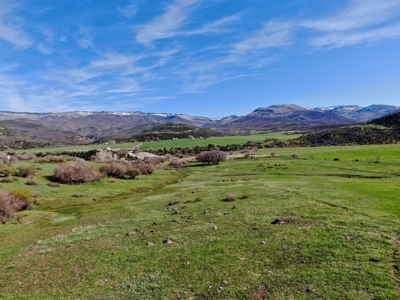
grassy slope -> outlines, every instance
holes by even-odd
[[[397,145],[367,147],[343,147],[279,149],[281,157],[229,161],[217,166],[204,167],[195,163],[189,167],[186,175],[175,171],[158,170],[156,174],[133,181],[106,179],[94,185],[64,186],[55,189],[45,186],[46,179],[37,175],[41,185],[34,187],[24,186],[24,180],[11,184],[2,184],[1,189],[13,185],[23,186],[42,193],[34,210],[17,214],[21,223],[34,223],[0,225],[0,267],[0,299],[137,299],[264,299],[320,299],[399,299],[398,289],[400,204],[397,200],[400,189],[398,185],[400,170]],[[222,201],[228,193],[249,197],[231,202]],[[48,175],[54,166],[41,165],[41,175]],[[270,224],[276,217],[290,222],[279,225]],[[168,237],[175,241],[171,246],[161,242]],[[295,150],[300,154],[298,159],[288,159]],[[381,155],[381,163],[373,163],[377,152]],[[70,197],[76,193],[83,193],[83,197]],[[134,229],[136,234],[129,236],[124,235]],[[146,242],[154,242],[154,247],[147,247]],[[169,207],[168,202],[182,201]],[[332,161],[333,157],[339,157],[341,161]]]
[[[210,138],[202,140],[183,140],[151,142],[147,142],[142,145],[141,148],[143,150],[151,148],[155,149],[162,148],[170,148],[179,146],[184,147],[194,147],[197,145],[206,146],[210,144],[222,145],[233,144],[244,144],[250,141],[256,142],[263,141],[267,138],[277,138],[281,140],[285,140],[293,138],[300,136],[299,134],[288,135],[280,134],[254,134],[256,135],[240,136],[234,136],[222,137]]]

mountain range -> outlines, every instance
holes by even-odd
[[[228,134],[242,132],[256,131],[263,132],[296,131],[309,132],[321,129],[367,122],[373,119],[392,113],[400,111],[400,106],[382,105],[373,105],[366,107],[351,105],[311,108],[305,108],[291,103],[258,108],[249,114],[241,116],[234,115],[221,118],[211,118],[168,113],[118,112],[74,112],[42,113],[0,112],[0,143],[15,146],[15,141],[30,143],[38,142],[38,146],[54,146],[60,144],[71,144],[97,142],[109,139],[126,140],[132,139],[135,135],[150,129],[158,125],[167,123],[184,124],[223,131]]]

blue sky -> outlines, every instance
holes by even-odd
[[[259,107],[285,103],[292,103],[307,107],[325,107],[334,105],[353,104],[364,106],[375,104],[400,105],[400,0],[121,0],[0,0],[0,110],[37,112],[76,111],[130,111],[182,113],[201,116],[220,117],[235,114],[246,114]]]

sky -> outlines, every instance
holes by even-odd
[[[212,117],[247,114],[259,107],[281,104],[295,104],[305,107],[327,107],[337,105],[355,105],[366,106],[374,104],[400,105],[400,0],[150,0],[0,0],[0,110],[26,112],[97,111],[137,111],[157,113],[176,113]]]

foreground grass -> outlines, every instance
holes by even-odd
[[[41,192],[34,210],[17,214],[13,224],[0,225],[0,268],[0,298],[7,299],[308,299],[398,299],[400,205],[398,201],[400,166],[391,162],[398,159],[398,147],[393,145],[372,148],[356,147],[289,149],[279,157],[229,161],[216,166],[204,166],[193,162],[185,173],[159,169],[155,174],[132,181],[106,179],[93,185],[73,186],[62,185],[57,191],[45,185],[46,176],[53,166],[42,165],[39,178],[41,182],[37,187],[28,187]],[[385,153],[380,163],[370,162],[368,158],[378,152]],[[286,154],[298,151],[300,155],[295,161]],[[310,153],[314,150],[315,158],[299,159]],[[162,243],[168,238],[173,239],[172,245]],[[270,224],[279,217],[283,224]],[[20,186],[25,182],[21,181],[10,184]],[[339,162],[331,159],[339,155]],[[72,196],[81,192],[81,198]],[[155,246],[146,246],[151,241]]]

